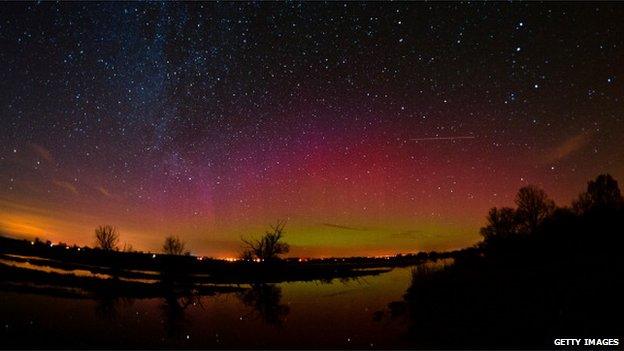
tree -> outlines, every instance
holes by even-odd
[[[584,214],[594,210],[617,209],[622,207],[624,203],[617,181],[610,174],[603,174],[598,176],[595,180],[589,181],[587,187],[587,191],[579,195],[579,197],[573,204],[573,208],[577,214]]]
[[[252,250],[250,249],[247,249],[243,250],[240,256],[240,259],[244,261],[252,261],[254,258],[254,254]]]
[[[163,247],[163,251],[165,254],[174,255],[182,255],[184,251],[185,245],[185,243],[180,240],[179,237],[175,236],[169,236],[165,238],[165,241]]]
[[[547,194],[541,189],[530,184],[529,186],[523,187],[519,190],[515,200],[516,206],[517,204],[516,216],[521,231],[530,233],[534,233],[537,228],[556,208],[554,201],[548,198]]]
[[[95,229],[96,242],[96,246],[103,250],[107,251],[118,250],[119,235],[116,228],[110,225],[101,225]]]
[[[516,212],[511,208],[505,207],[500,209],[496,208],[492,208],[489,212],[487,218],[488,222],[487,226],[480,229],[480,233],[486,241],[496,238],[505,238],[517,233],[517,229]]]
[[[245,258],[254,257],[263,261],[275,260],[279,258],[279,255],[288,253],[290,248],[287,243],[282,242],[284,230],[285,222],[279,220],[276,225],[271,227],[271,231],[267,231],[260,239],[253,239],[251,240],[241,239],[246,247],[241,256]]]

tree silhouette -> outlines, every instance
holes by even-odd
[[[165,238],[165,241],[163,247],[163,251],[165,254],[174,255],[182,255],[184,251],[185,245],[185,243],[180,240],[179,237],[175,236],[169,236]]]
[[[480,232],[486,242],[495,238],[504,238],[517,233],[517,229],[516,212],[511,208],[505,207],[500,209],[496,208],[492,208],[487,215],[488,225],[480,229]]]
[[[103,225],[95,228],[96,243],[96,247],[106,251],[110,251],[118,249],[119,235],[116,228],[110,225]]]
[[[253,239],[251,240],[241,239],[246,246],[246,249],[242,252],[242,257],[246,258],[253,257],[265,261],[275,260],[279,258],[279,255],[289,252],[289,244],[282,242],[285,223],[284,221],[278,221],[276,225],[271,227],[271,231],[267,231],[260,239]]]
[[[542,343],[557,334],[583,334],[618,333],[621,328],[617,323],[621,318],[623,289],[619,279],[624,273],[624,260],[621,251],[624,241],[624,202],[616,181],[610,175],[601,175],[588,183],[587,189],[573,204],[574,211],[568,207],[557,208],[544,192],[533,186],[520,189],[516,200],[517,208],[494,208],[489,211],[486,226],[480,230],[484,239],[477,249],[455,257],[452,264],[430,274],[425,271],[413,274],[411,283],[401,301],[394,301],[387,306],[392,318],[395,314],[408,317],[407,335],[421,347],[439,348],[441,344],[448,348],[498,348],[502,345],[512,345],[516,348],[529,348]],[[516,336],[519,329],[528,338],[519,342]],[[449,343],[448,330],[457,331]],[[383,311],[372,316],[378,320],[383,318]]]
[[[254,254],[252,250],[250,249],[247,249],[243,250],[240,256],[240,259],[244,261],[252,261],[254,258]]]
[[[517,206],[516,215],[519,226],[521,231],[530,233],[534,233],[537,228],[556,208],[554,201],[548,198],[547,194],[541,189],[533,185],[520,188],[515,200]]]
[[[595,210],[618,209],[622,207],[624,203],[617,181],[610,174],[603,174],[598,176],[595,180],[589,181],[588,183],[586,192],[580,194],[578,199],[573,204],[573,208],[577,213],[582,215]]]

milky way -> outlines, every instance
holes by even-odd
[[[236,255],[240,238],[258,234],[278,219],[287,219],[286,236],[294,255],[311,256],[376,254],[465,247],[479,240],[478,230],[489,207],[511,205],[517,188],[530,183],[543,187],[561,206],[569,203],[592,177],[605,171],[624,179],[623,113],[624,11],[622,4],[454,3],[221,3],[24,3],[0,5],[0,231],[13,236],[92,245],[94,227],[101,224],[117,225],[123,241],[141,250],[158,250],[166,234],[180,235],[194,253],[221,256]]]

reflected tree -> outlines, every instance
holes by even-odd
[[[281,304],[282,292],[281,288],[277,285],[273,284],[259,283],[251,284],[251,288],[237,294],[238,296],[245,305],[252,308],[258,316],[268,324],[277,326],[281,326],[283,323],[290,310],[287,305]]]
[[[95,308],[95,312],[96,316],[101,319],[107,321],[114,321],[118,319],[122,311],[130,307],[134,304],[134,299],[128,297],[118,296],[108,293],[104,292],[100,292],[96,294],[95,299],[96,303]]]
[[[182,339],[185,331],[190,323],[186,318],[186,310],[191,306],[198,306],[202,307],[200,296],[194,293],[190,290],[177,291],[169,290],[165,294],[161,308],[164,324],[165,331],[168,338],[175,339]]]

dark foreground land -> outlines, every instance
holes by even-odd
[[[521,188],[516,199],[516,208],[493,208],[487,216],[488,225],[481,229],[483,241],[471,248],[455,252],[397,256],[389,258],[355,258],[301,261],[297,259],[268,262],[233,262],[184,256],[113,252],[0,238],[0,289],[7,294],[23,293],[98,301],[116,301],[120,298],[137,299],[159,299],[165,301],[166,315],[179,316],[187,307],[198,303],[198,297],[232,293],[245,305],[257,311],[266,323],[279,328],[275,339],[249,332],[255,339],[231,339],[231,347],[274,348],[278,347],[305,348],[298,340],[313,327],[306,320],[320,309],[347,316],[338,322],[312,324],[321,332],[312,341],[332,336],[332,340],[318,345],[333,348],[375,348],[373,343],[350,344],[359,331],[365,336],[383,330],[377,341],[385,341],[384,348],[441,349],[553,349],[556,338],[618,339],[619,345],[601,345],[578,348],[604,350],[621,349],[624,335],[624,288],[621,280],[624,275],[624,201],[616,181],[607,174],[596,178],[570,207],[557,207],[538,187]],[[354,311],[366,314],[366,319],[357,321],[353,310],[342,311],[350,301],[357,301],[358,295],[340,297],[348,291],[323,295],[297,293],[305,297],[303,305],[293,309],[283,301],[279,283],[293,281],[342,281],[386,273],[394,267],[414,266],[410,283],[387,281],[382,287],[391,291],[396,283],[408,285],[402,297],[394,301],[385,298],[375,310],[367,310],[378,298],[372,297]],[[72,346],[71,335],[59,341],[52,333],[41,346]],[[17,347],[34,344],[24,333],[13,334],[10,344]],[[288,329],[288,315],[307,312],[300,327]],[[450,264],[433,266],[422,263],[440,259],[452,259]],[[240,326],[237,318],[226,330],[235,332]],[[219,347],[202,341],[195,347]],[[400,330],[400,337],[393,338],[384,335]],[[95,347],[88,340],[82,346]],[[373,328],[365,321],[377,323]]]
[[[267,262],[231,261],[183,255],[171,255],[135,252],[108,251],[86,247],[71,246],[47,242],[22,240],[0,236],[0,289],[6,291],[26,292],[69,297],[87,297],[103,293],[113,296],[136,298],[161,297],[173,292],[186,291],[199,296],[241,290],[241,285],[276,283],[292,281],[314,281],[330,282],[334,279],[346,280],[388,272],[393,267],[404,267],[432,260],[447,259],[457,255],[460,251],[440,253],[424,253],[377,258],[359,257],[302,260],[298,259],[286,259]]]
[[[542,190],[532,187],[522,188],[516,199],[517,208],[493,208],[488,215],[488,225],[480,230],[485,239],[473,250],[467,250],[456,256],[453,264],[434,271],[422,265],[413,270],[412,282],[402,300],[390,303],[387,310],[378,312],[377,318],[401,319],[408,322],[407,336],[423,348],[472,348],[553,349],[555,338],[578,338],[619,339],[618,345],[579,346],[579,349],[621,349],[624,341],[624,286],[621,281],[624,276],[624,203],[616,181],[607,175],[603,175],[588,183],[588,188],[571,207],[557,208]]]

